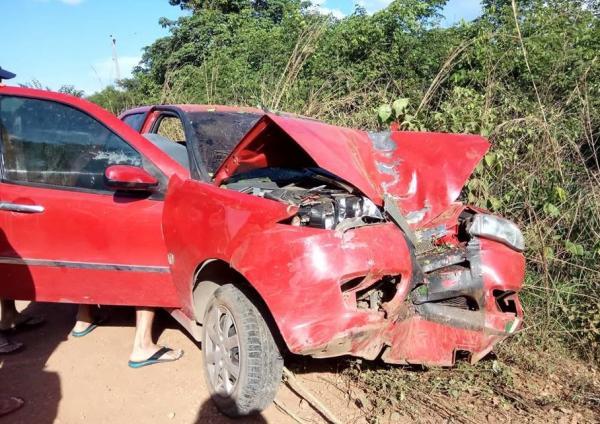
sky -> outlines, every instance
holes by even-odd
[[[185,14],[178,7],[170,6],[166,0],[0,0],[0,66],[17,74],[10,84],[27,83],[37,79],[43,86],[55,90],[64,85],[72,85],[89,95],[113,83],[116,77],[115,65],[112,59],[112,35],[116,40],[116,48],[121,78],[131,76],[131,71],[140,61],[143,47],[150,45],[157,38],[168,35],[168,31],[160,26],[158,22],[161,17],[175,19]],[[312,0],[321,11],[339,17],[352,13],[356,2],[372,13],[388,5],[392,0]],[[462,19],[470,20],[478,16],[481,10],[479,0],[449,0],[444,12],[444,24],[449,25]]]

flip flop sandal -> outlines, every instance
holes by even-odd
[[[135,369],[151,365],[160,363],[173,362],[179,360],[183,355],[183,351],[179,351],[179,354],[175,358],[161,359],[164,355],[175,350],[167,347],[163,347],[146,360],[142,361],[129,361],[128,366]]]
[[[8,330],[17,331],[35,328],[47,322],[43,316],[29,315],[22,315],[20,319],[10,325],[6,327],[0,327],[0,331],[10,331]]]
[[[21,408],[24,404],[24,400],[20,398],[14,397],[9,397],[5,398],[0,398],[0,417],[6,415],[15,411]]]
[[[0,345],[0,354],[8,354],[13,353],[19,350],[23,347],[23,343],[7,340],[6,342]]]
[[[72,331],[71,334],[73,337],[80,338],[85,336],[89,334],[93,331],[99,326],[107,321],[107,319],[105,318],[101,318],[96,320],[95,320],[85,329],[81,331]]]

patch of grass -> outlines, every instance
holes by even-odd
[[[362,400],[358,404],[372,423],[384,421],[394,413],[415,420],[430,420],[450,419],[456,422],[478,422],[489,417],[501,420],[520,418],[542,418],[553,411],[557,414],[576,413],[584,417],[593,417],[600,412],[598,397],[600,390],[599,376],[596,369],[562,356],[554,352],[541,352],[518,342],[502,345],[499,358],[491,355],[476,365],[460,362],[453,368],[400,367],[354,360],[342,373],[349,382],[363,393],[367,401]]]

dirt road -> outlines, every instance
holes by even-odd
[[[157,365],[135,370],[126,366],[134,331],[134,311],[130,308],[104,308],[111,321],[86,337],[78,339],[69,336],[75,314],[75,306],[63,304],[19,304],[20,309],[45,316],[48,322],[42,327],[13,335],[14,339],[25,343],[27,348],[18,354],[0,356],[0,395],[21,396],[27,404],[19,411],[0,419],[0,424],[71,424],[86,423],[135,424],[170,423],[185,424],[208,423],[324,423],[323,418],[285,385],[281,385],[274,404],[258,417],[236,421],[222,416],[210,400],[202,372],[201,350],[165,312],[158,313],[154,336],[162,344],[185,349],[185,357],[174,363]],[[350,381],[347,373],[355,366],[342,358],[323,360],[296,357],[289,360],[288,365],[303,386],[344,423],[365,424],[380,416],[379,422],[395,424],[453,422],[461,423],[540,422],[580,423],[599,422],[598,396],[600,385],[600,374],[595,366],[571,360],[559,360],[557,354],[548,354],[541,360],[539,351],[531,360],[514,348],[502,353],[507,362],[497,364],[492,358],[475,366],[464,366],[453,369],[424,370],[364,363],[362,371]],[[518,358],[525,358],[524,364],[509,363]],[[369,398],[366,393],[374,388],[377,394]],[[296,419],[281,411],[281,406]]]
[[[86,337],[75,339],[68,335],[74,319],[75,306],[62,304],[45,304],[29,305],[20,302],[19,307],[45,316],[48,322],[41,328],[16,334],[12,338],[26,343],[26,349],[14,355],[0,357],[0,394],[20,396],[26,400],[26,405],[20,411],[0,419],[0,423],[20,423],[29,424],[62,423],[67,424],[84,423],[217,423],[240,422],[227,419],[218,412],[210,400],[203,378],[201,363],[201,352],[198,346],[184,334],[166,313],[160,314],[156,327],[156,336],[160,336],[160,343],[185,349],[185,356],[177,363],[157,365],[136,370],[130,369],[127,363],[134,331],[134,314],[131,308],[108,308],[109,322]],[[272,405],[262,416],[244,422],[288,423],[293,421]]]

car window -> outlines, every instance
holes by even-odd
[[[141,129],[144,122],[145,113],[137,113],[125,116],[122,120],[133,129],[139,132]]]
[[[196,136],[196,139],[192,147],[195,155],[205,164],[207,172],[212,177],[223,161],[232,151],[246,133],[257,123],[261,116],[260,114],[252,113],[230,112],[192,112],[187,114],[190,120]]]
[[[104,171],[109,165],[120,164],[142,166],[142,156],[122,139],[92,117],[72,107],[52,101],[8,96],[1,96],[0,101],[0,125],[4,171],[3,179],[12,182],[32,183],[99,190],[104,190]]]
[[[167,115],[165,115],[159,118],[158,126],[155,133],[170,140],[177,142],[185,142],[186,139],[183,125],[181,121],[178,117]]]

